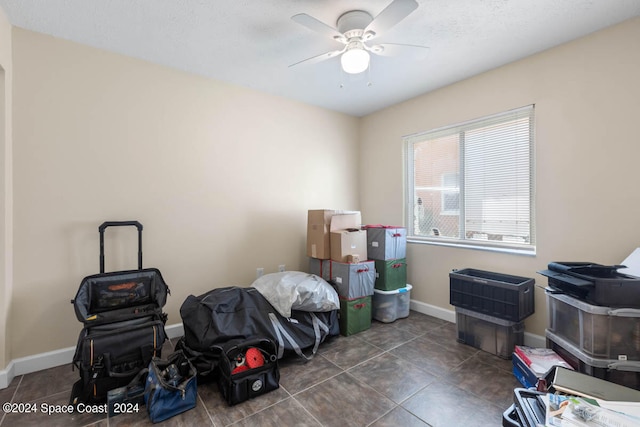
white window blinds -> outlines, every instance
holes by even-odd
[[[522,108],[412,136],[406,138],[408,221],[410,237],[417,239],[448,241],[458,240],[467,243],[532,249],[535,245],[534,209],[533,144],[534,106]]]

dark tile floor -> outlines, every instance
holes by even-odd
[[[409,317],[387,324],[374,321],[370,329],[348,337],[335,337],[322,344],[316,356],[306,364],[297,359],[284,358],[280,363],[281,380],[279,389],[230,408],[223,400],[215,384],[200,384],[198,390],[198,400],[196,408],[166,421],[161,425],[176,426],[188,425],[235,426],[442,426],[502,426],[502,414],[513,402],[513,389],[520,386],[511,371],[511,362],[456,341],[456,325],[412,311]],[[62,405],[68,402],[71,385],[80,376],[67,365],[13,378],[9,387],[0,391],[0,402],[29,402]],[[1,414],[0,426],[152,426],[143,407],[140,413],[109,418],[103,415],[81,414]],[[167,342],[164,354],[169,354],[173,349],[172,342]]]

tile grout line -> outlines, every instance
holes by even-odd
[[[312,414],[311,414],[305,406],[295,398],[295,396],[290,397],[293,399],[294,399],[297,404],[301,406],[306,413],[321,426],[325,426]]]
[[[394,401],[371,387],[375,392],[393,402],[395,406],[383,414],[375,420],[368,424],[369,427],[383,418],[394,410],[403,410],[425,423],[428,427],[431,425],[417,415],[402,406],[402,403],[407,401],[422,391],[431,386],[434,382],[431,382],[405,398],[399,403]],[[435,340],[431,340],[428,336],[429,331],[425,331],[420,334],[411,333],[416,336],[404,342],[386,350],[382,349],[384,352],[367,360],[384,355],[385,353],[395,357],[399,357],[391,353],[391,351],[401,346],[416,340],[419,338],[425,338],[437,344],[439,343]],[[405,361],[409,364],[423,371],[424,370],[410,361]],[[477,354],[477,352],[466,359],[462,363],[466,362]],[[364,361],[348,369],[347,371],[352,369],[367,361]],[[377,348],[379,347],[367,341],[363,338],[364,341]],[[440,325],[432,329],[440,329],[445,325]],[[439,375],[434,374],[437,379]],[[446,347],[440,345],[441,347],[446,348]],[[425,372],[429,373],[431,372],[425,371]]]
[[[493,406],[498,407],[494,401],[487,399],[485,395],[479,395],[474,392],[475,391],[465,390],[469,393],[475,397]],[[479,363],[489,367],[499,372],[508,373],[510,372],[485,362],[481,360],[477,360],[477,363]],[[462,362],[454,367],[453,369],[457,368],[461,366],[465,363],[469,361],[474,358],[484,350],[478,349],[473,355],[466,359]],[[448,383],[457,386],[450,382]]]
[[[209,419],[210,423],[211,423],[212,427],[216,427],[216,425],[202,397],[200,392],[196,392],[198,393],[196,394],[198,399],[202,405],[206,414]]]
[[[275,406],[287,400],[287,399],[291,399],[294,397],[293,396],[285,387],[280,385],[279,388],[281,388],[286,392],[288,396],[261,409],[250,414],[246,416],[241,419],[234,422],[230,425],[236,424],[240,422],[245,420],[250,417],[265,411],[266,410]]]
[[[403,345],[413,341],[420,336],[415,336],[407,341],[393,347],[389,349],[385,350],[370,343],[367,343],[371,345],[384,351],[381,353],[355,365],[350,368],[346,369],[344,372],[349,374],[356,380],[362,383],[371,388],[377,392],[382,396],[394,402],[395,407],[391,409],[384,414],[376,420],[372,421],[374,422],[378,420],[395,409],[400,406],[401,408],[401,403],[407,400],[414,395],[427,387],[431,384],[425,386],[411,395],[404,399],[399,403],[392,400],[388,397],[379,392],[372,387],[365,383],[361,381],[356,377],[348,371],[356,368],[362,364],[375,358],[380,357],[386,354],[404,361],[417,368],[421,369],[413,363],[405,360],[391,353],[391,351]],[[436,374],[434,377],[438,377]],[[430,372],[426,372],[430,374]]]
[[[14,391],[10,399],[10,401],[12,404],[14,400],[20,386],[24,378],[24,375],[21,375],[15,390]],[[0,426],[3,424],[6,418],[7,413],[6,412],[5,414],[3,410],[3,415],[1,419],[0,417]]]

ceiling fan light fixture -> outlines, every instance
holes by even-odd
[[[358,74],[363,72],[368,69],[369,65],[370,57],[369,53],[361,46],[356,46],[349,49],[341,55],[341,65],[344,72],[351,74]]]
[[[291,65],[306,63],[314,63],[326,60],[341,55],[341,65],[343,72],[351,74],[360,74],[370,69],[370,53],[376,55],[392,56],[403,48],[408,47],[420,48],[425,46],[393,44],[370,46],[364,44],[391,28],[404,19],[419,6],[417,0],[387,0],[391,2],[375,17],[363,10],[349,10],[338,17],[335,28],[305,13],[295,14],[291,19],[313,31],[328,37],[345,45],[342,49],[329,52],[311,57]]]

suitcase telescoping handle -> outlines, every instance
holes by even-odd
[[[142,270],[142,233],[143,227],[141,223],[137,221],[106,221],[99,226],[100,240],[100,272],[101,274],[105,272],[104,251],[104,233],[106,228],[116,226],[135,226],[138,231],[138,270]]]

